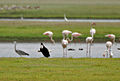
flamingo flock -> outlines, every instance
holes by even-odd
[[[77,38],[82,35],[81,33],[69,31],[70,30],[63,30],[62,32],[63,40],[62,38],[61,43],[63,50],[63,57],[67,57],[67,51],[70,50],[76,50],[71,48],[69,49],[67,48],[69,44],[70,43],[75,39],[73,38]],[[91,53],[92,55],[91,51],[93,51],[91,49],[93,45],[94,37],[95,33],[96,35],[96,31],[95,27],[96,23],[93,22],[91,23],[90,36],[89,35],[86,39],[86,46],[87,44],[86,48],[87,46],[86,53],[86,57],[91,57],[92,56]],[[103,57],[110,58],[108,57],[112,58],[113,56],[112,47],[115,42],[115,35],[113,34],[108,34],[104,36],[110,39],[110,40],[106,42],[106,49],[103,54]],[[46,57],[50,57],[50,51],[42,42],[41,45],[40,50],[37,51],[40,52]],[[48,36],[51,42],[55,45],[55,41],[53,39],[53,32],[51,31],[47,31],[42,34]],[[25,55],[29,56],[29,54],[23,51],[19,50],[16,49],[16,41],[14,42],[15,46],[15,52],[19,54],[20,56]],[[70,34],[71,36],[72,37],[69,36]]]

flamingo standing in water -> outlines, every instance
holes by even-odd
[[[67,46],[70,41],[70,40],[68,36],[71,32],[72,33],[71,31],[67,30],[63,30],[62,32],[63,38],[62,42],[63,52],[63,57],[67,56]],[[66,47],[66,51],[65,53],[65,49]]]
[[[63,53],[63,57],[66,57],[67,55],[67,49],[68,41],[65,39],[62,40]],[[65,49],[66,47],[66,51],[65,53]]]
[[[55,42],[52,37],[53,36],[53,32],[49,31],[47,31],[43,33],[43,35],[47,35],[50,39],[53,44],[55,44]]]
[[[87,57],[89,53],[89,57],[91,57],[91,46],[93,41],[93,37],[87,37],[86,39],[87,47],[86,55]]]
[[[86,39],[87,47],[86,55],[87,57],[89,53],[89,57],[91,57],[91,46],[94,39],[94,35],[96,32],[95,28],[92,28],[97,24],[94,22],[92,22],[90,31],[91,37],[87,37]]]
[[[115,35],[113,34],[108,34],[104,36],[110,38],[112,43],[115,43]]]
[[[107,59],[108,57],[109,55],[112,59],[113,54],[111,49],[112,45],[112,42],[111,41],[107,41],[106,43],[107,51],[106,49],[107,55]]]
[[[73,32],[71,37],[71,41],[74,39],[72,38],[76,38],[82,35],[82,34],[77,32]]]
[[[74,38],[76,38],[82,35],[82,34],[77,32],[73,32],[71,36],[71,40],[69,40],[70,42],[74,40]],[[70,48],[67,50],[71,50],[74,51],[75,49]],[[81,50],[81,48],[78,49]]]

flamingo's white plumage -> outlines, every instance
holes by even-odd
[[[97,24],[93,22],[91,25],[90,33],[93,38],[94,36],[94,35],[96,32],[95,28],[92,27],[96,25]]]

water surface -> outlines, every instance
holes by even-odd
[[[38,51],[40,47],[40,43],[36,42],[38,43],[17,43],[17,49],[22,50],[30,54],[30,56],[26,56],[26,57],[31,58],[36,58],[45,57],[41,54],[43,53],[37,52]],[[81,58],[86,57],[86,43],[72,43],[68,45],[68,48],[73,48],[76,50],[74,51],[68,51],[67,57],[77,58]],[[0,57],[20,57],[14,50],[14,44],[12,43],[0,43]],[[57,43],[54,45],[51,43],[44,43],[46,47],[50,50],[51,50],[50,55],[51,55],[50,58],[63,57],[63,49],[61,43]],[[94,43],[92,47],[92,52],[91,54],[92,58],[103,58],[103,56],[102,56],[104,52],[106,49],[105,43]],[[114,55],[113,58],[120,58],[120,51],[116,49],[120,47],[120,44],[116,44],[118,45],[113,45],[112,47],[112,51]],[[79,48],[83,48],[83,50],[78,50]]]

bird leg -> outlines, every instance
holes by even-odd
[[[67,56],[67,46],[66,48],[66,58]]]
[[[63,48],[63,57],[65,57],[65,48]]]
[[[109,49],[109,48],[107,48],[107,57],[108,59]]]
[[[112,49],[110,47],[109,57],[112,58]]]
[[[88,42],[87,45],[86,56],[88,56]]]
[[[91,43],[89,46],[89,57],[91,57]]]

